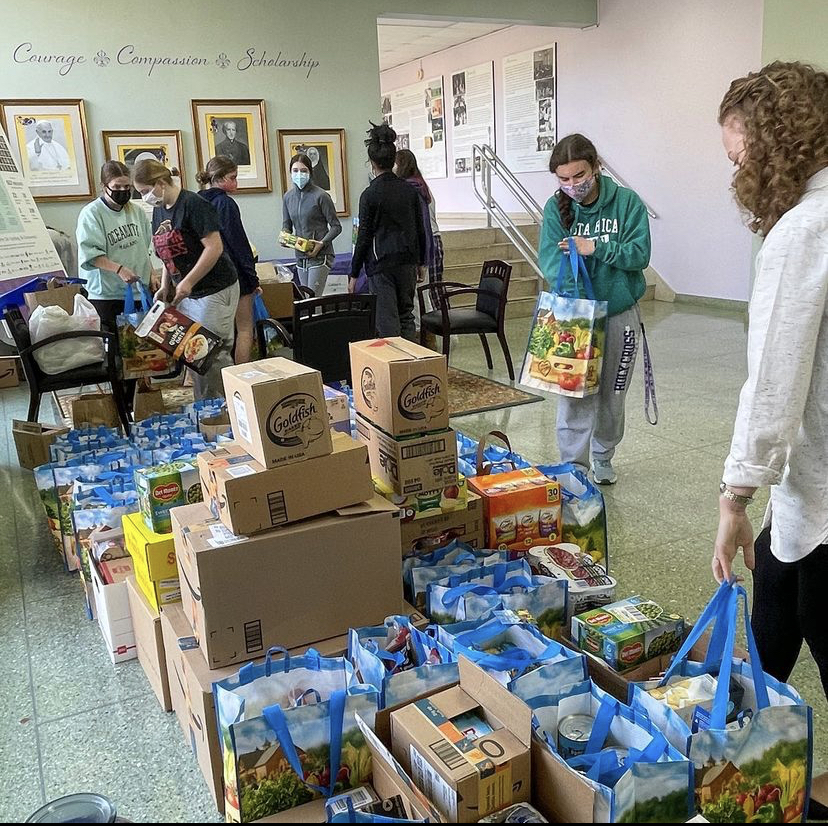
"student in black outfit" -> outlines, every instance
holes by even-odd
[[[412,341],[416,338],[414,315],[414,300],[418,266],[426,262],[426,235],[417,191],[392,172],[396,155],[396,132],[385,124],[372,125],[366,145],[375,177],[360,197],[358,234],[353,255],[349,280],[349,292],[354,293],[360,270],[365,265],[370,291],[377,296],[377,334],[382,337],[402,336]]]

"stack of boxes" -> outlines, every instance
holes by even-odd
[[[477,547],[483,547],[483,521],[480,498],[468,491],[465,479],[459,476],[456,434],[449,426],[448,386],[446,357],[401,338],[389,338],[350,344],[357,439],[367,447],[375,490],[400,508],[402,549],[404,556],[414,553],[427,552],[457,539]]]

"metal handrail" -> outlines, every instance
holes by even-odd
[[[600,163],[602,170],[607,173],[620,185],[629,189],[631,188],[621,176],[617,174],[613,168],[602,159],[601,158]],[[641,200],[650,218],[655,219],[659,217],[653,209],[642,198]]]

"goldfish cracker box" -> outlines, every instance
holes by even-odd
[[[529,468],[511,472],[468,478],[468,486],[483,498],[488,548],[524,553],[535,547],[559,544],[561,537],[561,489],[559,483],[550,479],[535,468]]]

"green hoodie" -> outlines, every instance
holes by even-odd
[[[555,289],[562,253],[558,246],[558,242],[572,235],[586,236],[596,241],[595,253],[584,258],[592,282],[596,300],[608,301],[608,313],[611,317],[629,309],[643,296],[646,286],[643,270],[649,262],[651,248],[648,218],[646,208],[636,193],[619,185],[607,176],[600,176],[600,197],[590,205],[572,203],[574,220],[571,228],[565,229],[562,224],[556,198],[549,198],[544,210],[544,221],[540,232],[539,265],[551,289]],[[573,287],[571,270],[567,267],[564,284],[568,290]]]

